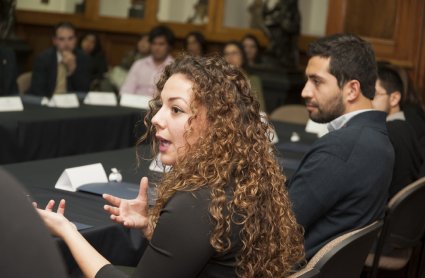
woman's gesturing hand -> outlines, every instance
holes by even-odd
[[[148,188],[148,177],[143,177],[140,183],[140,187],[138,195],[135,199],[128,200],[119,198],[108,194],[103,194],[103,198],[112,205],[105,205],[103,208],[111,214],[110,218],[114,221],[123,225],[126,227],[142,229],[145,235],[148,227],[148,196],[147,192]]]

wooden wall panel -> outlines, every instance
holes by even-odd
[[[425,74],[424,70],[425,62],[425,42],[423,38],[425,31],[425,1],[421,0],[376,0],[372,1],[362,0],[329,0],[329,6],[327,26],[327,34],[330,34],[350,31],[361,36],[371,42],[378,60],[386,60],[391,62],[406,69],[414,82],[414,86],[418,88],[425,99],[425,87],[424,82]]]
[[[394,36],[395,26],[397,15],[397,0],[358,0],[354,1],[348,1],[346,8],[348,12],[346,14],[344,26],[344,31],[357,34],[361,36],[385,39],[392,40]]]

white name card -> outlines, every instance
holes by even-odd
[[[327,124],[316,123],[310,119],[309,119],[306,125],[305,130],[306,132],[313,133],[317,134],[318,137],[320,137],[328,133]]]
[[[14,96],[12,97],[0,97],[0,112],[23,111],[24,109],[21,98],[18,96]]]
[[[172,167],[168,165],[164,165],[161,161],[160,158],[160,154],[158,154],[158,156],[154,159],[152,161],[149,167],[149,170],[156,172],[164,173],[165,172],[169,172],[171,168]]]
[[[76,94],[62,94],[58,95],[53,95],[48,104],[49,107],[66,108],[77,108],[79,107],[79,103],[78,98]]]
[[[117,106],[117,98],[114,92],[89,92],[85,98],[84,100],[84,104],[90,105],[111,106]]]
[[[106,173],[101,163],[93,164],[65,169],[59,178],[55,186],[56,189],[58,189],[75,192],[80,186],[89,183],[104,183],[108,182],[108,177],[107,179]]]
[[[147,96],[131,94],[122,94],[120,100],[120,106],[128,107],[137,108],[148,110],[149,108],[149,102],[152,98]]]

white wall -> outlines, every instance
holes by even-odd
[[[187,22],[188,18],[194,15],[195,11],[193,7],[199,0],[159,0],[159,4],[157,17],[159,21],[178,22]]]
[[[328,0],[299,0],[299,7],[301,15],[301,34],[308,35],[323,36],[325,34]],[[199,0],[160,0],[157,14],[159,21],[186,22],[188,18],[194,14],[193,7]],[[248,9],[254,0],[225,0],[224,25],[228,27],[232,27],[249,28],[250,15]],[[17,8],[20,9],[42,11],[74,13],[75,3],[80,3],[84,0],[50,0],[48,4],[44,4],[37,0],[17,0]],[[128,17],[128,10],[131,5],[131,0],[100,0],[100,14],[105,16],[124,17]],[[273,6],[278,0],[269,0],[269,6]]]
[[[302,18],[301,34],[308,35],[324,36],[326,31],[327,10],[328,4],[328,0],[299,0],[299,7]]]
[[[100,9],[99,14],[104,16],[121,17],[127,18],[128,16],[128,11],[131,5],[131,0],[101,0],[100,3]],[[91,0],[87,0],[85,1],[89,1]]]
[[[75,11],[75,4],[84,2],[82,1],[84,0],[51,0],[47,3],[41,3],[41,1],[37,0],[38,1],[32,0],[17,0],[17,9],[28,10],[38,11],[53,12],[70,13],[74,13]]]

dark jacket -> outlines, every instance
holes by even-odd
[[[18,72],[17,67],[14,50],[2,46],[0,49],[0,96],[4,96],[9,95],[18,94],[18,90],[16,81]]]
[[[33,66],[32,79],[30,93],[34,95],[50,97],[53,95],[56,86],[57,72],[57,52],[55,47],[51,47],[37,57]],[[86,92],[89,90],[90,80],[90,58],[80,50],[76,49],[74,52],[76,59],[77,66],[73,74],[67,77],[67,92]]]

